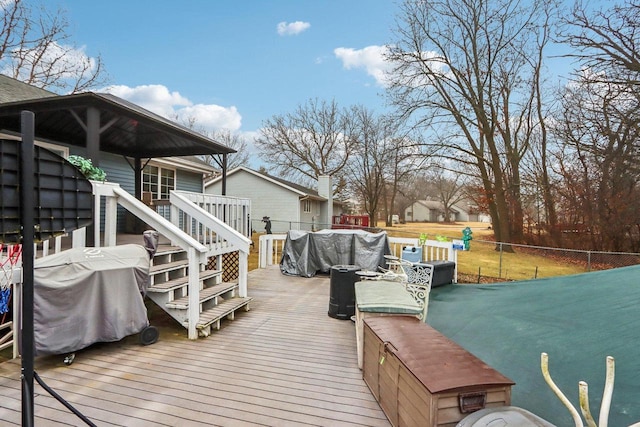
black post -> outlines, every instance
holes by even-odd
[[[228,156],[227,152],[223,154],[222,169],[222,174],[221,191],[221,195],[225,196],[226,194],[227,176]]]
[[[34,175],[34,112],[24,111],[21,114],[21,124],[22,140],[20,152],[20,206],[22,233],[22,273],[23,277],[22,290],[21,354],[22,358],[22,427],[30,427],[34,425],[34,314],[33,310],[34,296],[33,282],[34,276]]]

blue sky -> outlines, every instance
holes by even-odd
[[[47,8],[63,8],[70,23],[69,32],[73,40],[89,58],[101,54],[112,85],[111,92],[165,116],[197,116],[198,124],[208,130],[226,128],[252,138],[265,120],[276,114],[292,113],[297,106],[312,98],[335,100],[342,107],[361,104],[382,113],[384,107],[381,52],[382,46],[391,42],[397,4],[391,0],[318,0],[230,1],[196,0],[175,1],[159,0],[122,0],[100,1],[74,0],[47,0]]]

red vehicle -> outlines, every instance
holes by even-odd
[[[365,229],[369,228],[369,217],[366,215],[352,215],[342,214],[338,216],[333,216],[332,229]]]

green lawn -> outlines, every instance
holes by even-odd
[[[443,224],[437,223],[419,223],[399,224],[389,228],[381,226],[390,236],[405,237],[419,237],[421,233],[426,233],[429,239],[433,239],[437,236],[444,236],[450,239],[461,239],[463,229],[468,226],[473,230],[473,237],[469,251],[458,251],[458,273],[460,281],[469,282],[478,282],[478,276],[484,277],[483,281],[494,281],[490,279],[524,280],[539,277],[549,277],[581,273],[587,271],[584,263],[570,262],[550,251],[545,252],[536,252],[521,248],[515,248],[513,253],[496,251],[496,244],[489,241],[493,238],[493,231],[489,229],[486,223],[470,223]]]

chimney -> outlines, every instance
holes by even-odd
[[[325,175],[318,177],[318,193],[321,197],[325,197],[327,200],[327,210],[326,215],[327,215],[325,223],[330,228],[332,223],[333,211],[332,179],[331,176]]]

